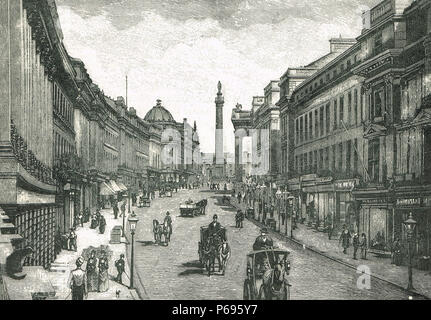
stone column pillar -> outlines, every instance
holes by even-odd
[[[0,12],[0,41],[1,45],[0,56],[0,143],[10,142],[10,122],[12,114],[13,108],[22,106],[21,95],[21,78],[22,52],[21,48],[22,28],[22,12],[21,1],[13,0],[0,0],[0,6],[2,9]]]

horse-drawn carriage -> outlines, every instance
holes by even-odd
[[[150,198],[146,195],[140,195],[138,198],[138,207],[150,207],[151,203],[151,202]]]
[[[199,215],[204,215],[206,211],[207,201],[207,199],[203,199],[196,203],[190,200],[185,202],[185,203],[180,205],[180,215],[183,217],[193,217]]]
[[[172,188],[168,187],[164,188],[159,191],[159,197],[172,197]]]
[[[226,229],[222,226],[217,233],[210,235],[207,225],[200,228],[200,240],[198,243],[198,254],[200,263],[203,265],[208,273],[208,276],[210,276],[211,272],[215,272],[215,262],[217,259],[218,265],[218,271],[223,275],[225,274],[227,262],[230,257],[230,248],[227,242]]]
[[[287,280],[287,275],[289,275],[290,267],[290,263],[287,259],[290,252],[286,250],[274,248],[254,251],[247,255],[247,277],[244,282],[243,295],[244,300],[290,300],[290,285]]]

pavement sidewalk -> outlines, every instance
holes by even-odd
[[[347,254],[343,254],[338,239],[329,241],[327,233],[320,232],[314,229],[309,228],[299,223],[293,233],[294,240],[283,234],[278,233],[276,234],[286,240],[291,241],[323,256],[357,270],[358,266],[367,266],[372,276],[404,289],[407,288],[408,280],[408,268],[405,266],[398,266],[391,264],[390,258],[383,258],[377,257],[371,253],[367,253],[367,260],[360,259],[360,249],[357,254],[358,260],[353,260],[353,247],[348,248]],[[413,269],[413,286],[415,289],[414,293],[422,295],[431,299],[431,272]],[[237,198],[231,198],[231,204],[235,207],[240,209],[245,212],[246,208],[246,204],[238,204]],[[253,219],[254,223],[261,224]]]
[[[77,252],[62,250],[52,265],[56,266],[57,271],[51,271],[48,275],[52,284],[56,290],[56,298],[60,300],[71,300],[70,290],[67,285],[67,281],[71,270],[76,268],[75,262],[81,255],[83,250],[91,246],[96,247],[107,244],[113,253],[109,263],[109,275],[110,279],[108,291],[102,293],[94,292],[89,292],[87,300],[138,300],[140,299],[136,291],[129,289],[129,279],[130,271],[126,253],[127,240],[123,237],[120,244],[110,244],[110,233],[114,226],[122,226],[122,217],[118,217],[118,219],[114,219],[112,209],[104,209],[100,211],[106,220],[106,228],[104,234],[100,234],[98,229],[90,229],[90,222],[84,224],[84,227],[78,227],[76,231],[77,237]],[[125,254],[126,266],[125,274],[123,274],[123,286],[113,280],[117,273],[114,263],[122,253]],[[121,295],[117,298],[116,293],[118,289]],[[85,271],[86,263],[82,267]],[[127,222],[127,212],[126,214],[126,224]]]

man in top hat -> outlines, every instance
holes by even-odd
[[[267,228],[262,228],[261,231],[261,235],[257,237],[253,245],[253,250],[261,250],[274,247],[273,246],[273,242],[272,238],[268,236],[268,232]]]
[[[77,268],[75,270],[71,271],[69,278],[68,283],[69,286],[72,291],[72,300],[84,300],[84,297],[88,296],[87,295],[87,282],[86,273],[85,271],[81,269],[81,267],[84,262],[83,258],[79,257],[76,262],[76,266]]]
[[[220,223],[218,221],[218,217],[216,213],[213,217],[213,221],[209,224],[208,229],[208,234],[210,237],[216,235],[220,235],[219,232],[221,229],[222,228]]]

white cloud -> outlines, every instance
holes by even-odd
[[[278,79],[289,66],[303,65],[324,54],[329,50],[328,39],[337,35],[356,36],[360,29],[360,16],[354,23],[340,19],[324,24],[317,24],[307,19],[293,18],[274,25],[264,24],[257,24],[238,30],[223,29],[215,19],[178,21],[174,19],[168,19],[151,12],[143,12],[141,22],[127,29],[121,30],[116,29],[105,15],[83,18],[67,6],[58,6],[63,31],[65,45],[71,55],[83,60],[93,80],[107,94],[114,97],[125,94],[125,74],[129,76],[129,105],[135,107],[141,117],[154,105],[157,98],[162,99],[163,103],[171,112],[177,121],[188,118],[189,123],[196,119],[203,152],[213,152],[214,146],[215,97],[217,90],[217,81],[222,81],[225,98],[224,117],[225,137],[225,145],[228,151],[233,151],[234,137],[230,117],[232,108],[239,102],[248,107],[253,95],[262,95],[264,86],[272,79]]]

